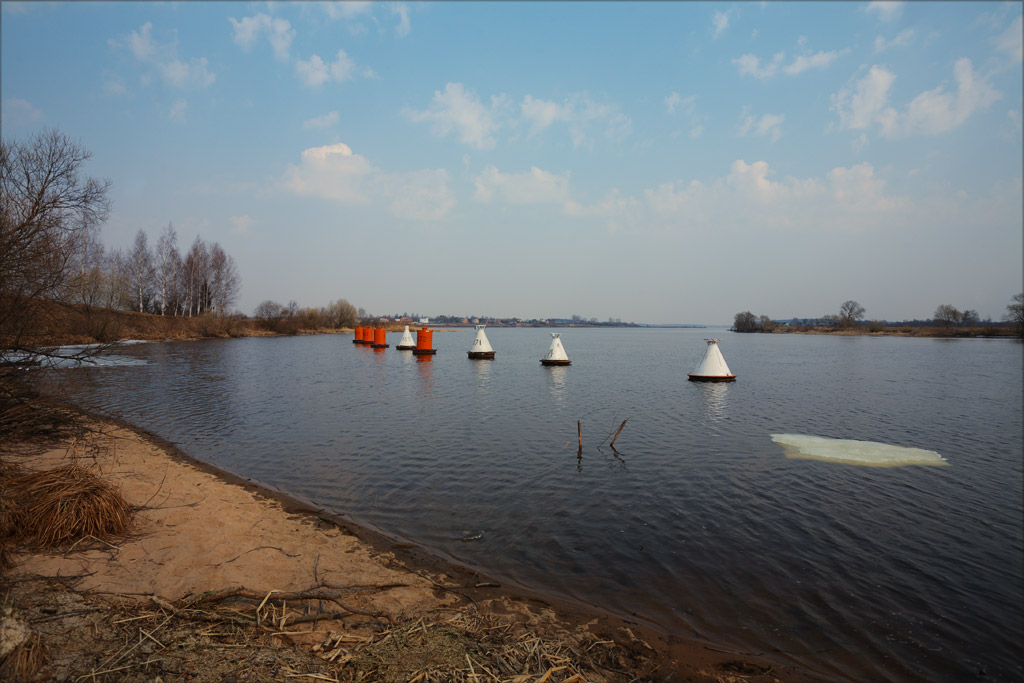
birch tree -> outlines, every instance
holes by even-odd
[[[139,312],[144,312],[149,305],[152,297],[153,279],[154,275],[153,258],[145,232],[141,228],[136,235],[129,257],[131,272],[130,272],[134,304]]]
[[[167,227],[162,231],[157,243],[156,258],[156,266],[157,272],[156,276],[160,299],[160,314],[165,316],[168,306],[168,300],[176,283],[175,267],[180,260],[180,256],[177,252],[177,235],[172,223],[168,223]]]

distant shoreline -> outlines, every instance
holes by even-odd
[[[885,336],[923,338],[998,338],[1007,339],[1021,337],[1011,325],[981,325],[964,328],[950,328],[921,325],[902,325],[869,330],[866,326],[842,329],[818,327],[796,328],[780,326],[770,331],[736,332],[729,329],[736,334],[792,334],[846,336],[867,336],[878,337]]]

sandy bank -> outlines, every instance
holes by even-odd
[[[482,577],[343,522],[330,521],[294,502],[201,465],[153,438],[122,425],[102,423],[102,434],[89,443],[60,444],[0,453],[4,460],[32,468],[51,467],[75,456],[117,484],[135,511],[131,535],[108,543],[92,539],[58,553],[20,554],[0,585],[38,635],[49,662],[43,672],[54,679],[198,681],[242,680],[533,681],[553,682],[656,680],[754,681],[809,680],[805,674],[760,656],[728,652],[704,641],[674,640],[632,623],[533,595],[514,594]],[[230,598],[204,593],[245,586]]]

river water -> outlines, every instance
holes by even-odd
[[[168,439],[196,458],[283,491],[508,582],[606,609],[679,635],[703,637],[736,651],[765,653],[799,664],[822,678],[881,681],[1023,680],[1024,604],[1022,600],[1022,344],[1007,340],[733,334],[721,329],[562,329],[571,367],[543,368],[539,362],[551,341],[547,329],[488,329],[496,361],[469,361],[472,330],[434,331],[435,358],[424,361],[392,348],[375,352],[339,335],[134,344],[117,352],[144,364],[60,371],[70,377],[77,402],[112,413]],[[791,457],[769,436],[778,432],[871,441],[938,452],[945,466],[874,467]],[[720,348],[738,380],[731,385],[687,382],[711,334],[722,337]],[[627,417],[613,452],[606,441]],[[577,420],[582,423],[583,449],[578,453]]]

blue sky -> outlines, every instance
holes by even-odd
[[[141,227],[153,238],[172,222],[184,250],[196,235],[222,244],[238,263],[243,285],[238,307],[249,314],[264,299],[318,306],[342,297],[371,312],[546,317],[583,316],[641,321],[727,324],[740,310],[786,318],[834,314],[847,298],[861,302],[870,318],[929,318],[940,303],[998,319],[1022,284],[1022,36],[1021,3],[695,3],[541,2],[429,3],[18,3],[2,2],[2,122],[4,139],[18,139],[54,126],[93,152],[87,171],[112,180],[113,211],[102,233],[107,246],[127,246]]]

